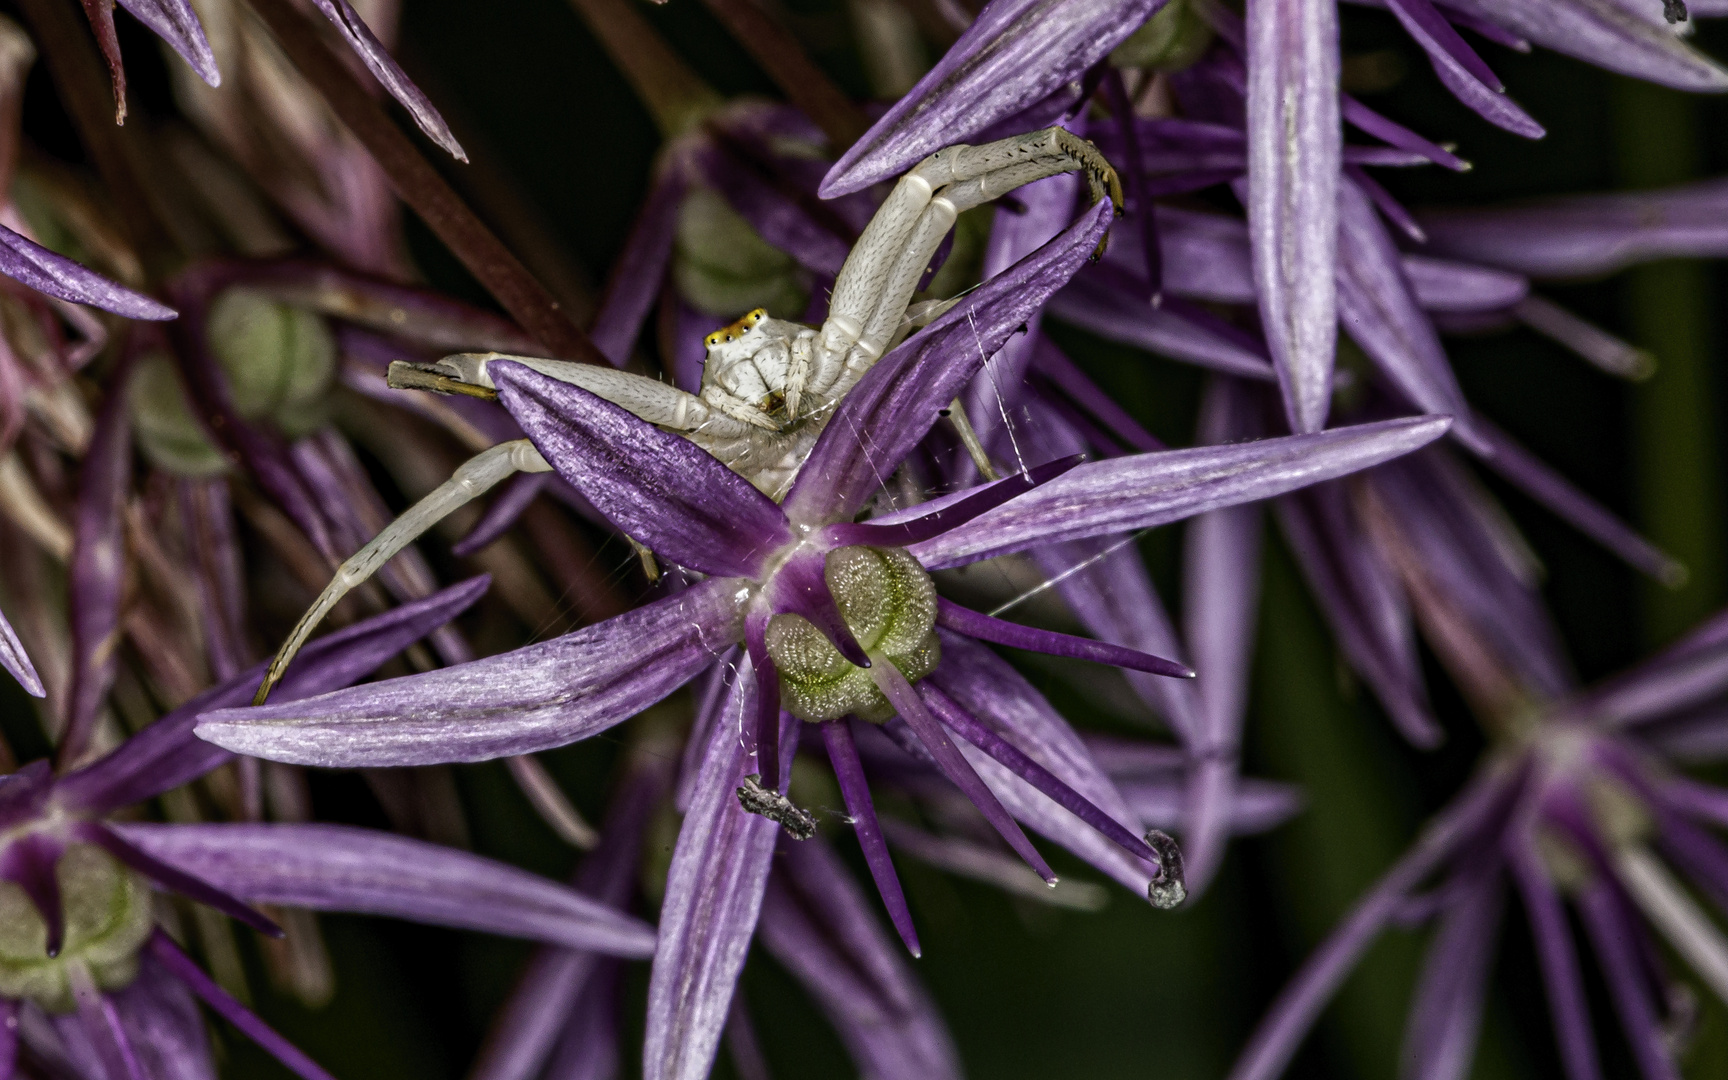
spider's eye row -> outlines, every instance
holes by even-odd
[[[707,347],[712,348],[722,343],[731,342],[740,338],[748,330],[753,328],[769,316],[765,309],[757,308],[746,314],[734,323],[710,333],[704,340]]]

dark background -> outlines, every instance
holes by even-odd
[[[906,861],[899,864],[926,949],[917,968],[940,1004],[973,1077],[1218,1078],[1287,974],[1467,776],[1484,744],[1472,719],[1432,661],[1428,673],[1450,739],[1435,753],[1412,752],[1392,734],[1374,700],[1350,680],[1286,553],[1269,542],[1246,771],[1303,785],[1309,808],[1275,833],[1237,843],[1209,893],[1177,914],[1158,913],[1117,890],[1105,912],[1085,916],[1029,904]],[[1600,677],[1646,654],[1722,603],[1724,575],[1719,305],[1725,286],[1717,264],[1671,262],[1544,293],[1657,354],[1659,374],[1636,387],[1611,379],[1528,331],[1448,342],[1467,394],[1487,415],[1690,565],[1691,584],[1673,593],[1651,585],[1543,511],[1488,477],[1548,567],[1546,593],[1583,679]],[[551,239],[590,280],[600,280],[622,243],[659,141],[650,119],[570,6],[560,0],[405,0],[401,56],[477,160],[510,178]],[[1471,39],[1549,136],[1532,143],[1492,128],[1451,99],[1389,15],[1345,5],[1345,53],[1402,76],[1368,103],[1440,141],[1455,141],[1474,171],[1382,170],[1383,182],[1410,205],[1489,202],[1545,194],[1655,185],[1724,172],[1728,103],[1645,87],[1550,53],[1521,54]],[[272,995],[254,964],[259,1009],[340,1078],[460,1077],[528,950],[517,943],[378,920],[323,918],[340,985],[333,1004],[314,1013]],[[1368,955],[1290,1070],[1291,1077],[1393,1076],[1408,998],[1427,935],[1395,931]],[[1515,901],[1511,902],[1476,1077],[1559,1077],[1534,956]],[[1054,326],[1062,345],[1161,438],[1188,442],[1201,377],[1193,370]],[[754,954],[743,987],[776,1076],[820,1077],[856,1074],[821,1016],[772,961]],[[574,858],[524,806],[500,765],[456,770],[477,849],[552,874],[566,873]],[[770,83],[695,0],[642,9],[694,68],[725,94],[774,94]],[[796,28],[821,63],[856,97],[866,93],[843,3],[790,0]],[[546,756],[584,811],[598,818],[616,742],[602,738]],[[120,20],[136,112],[172,109],[155,44],[125,15]],[[81,153],[39,66],[27,102],[27,134],[49,153],[77,161]],[[1728,1076],[1728,1013],[1700,986],[1703,1019],[1684,1063],[1690,1077]],[[323,774],[313,787],[322,816],[382,826],[386,819],[356,778]],[[409,223],[414,256],[434,283],[482,303],[486,298],[417,222]],[[1145,550],[1168,597],[1177,595],[1179,532],[1167,528],[1147,539]],[[637,1070],[646,966],[637,965],[627,985],[626,1076]],[[236,1077],[287,1075],[231,1032],[223,1041]],[[1027,670],[1081,727],[1117,727],[1039,671]],[[1610,1076],[1631,1073],[1599,986],[1594,988]],[[1728,56],[1728,34],[1704,25],[1697,39],[1713,55]],[[1097,877],[1045,844],[1059,873]]]

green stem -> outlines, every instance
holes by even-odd
[[[1671,591],[1653,584],[1646,588],[1643,609],[1644,633],[1648,645],[1664,644],[1686,630],[1722,603],[1724,588],[1724,510],[1717,430],[1719,420],[1711,361],[1714,337],[1709,309],[1712,299],[1706,268],[1697,260],[1671,260],[1633,268],[1625,277],[1629,324],[1635,340],[1656,354],[1656,373],[1634,391],[1632,413],[1634,467],[1640,523],[1651,539],[1686,564],[1691,574],[1685,587]],[[1623,187],[1642,188],[1681,183],[1700,174],[1696,99],[1668,89],[1617,78],[1612,96],[1617,175]]]

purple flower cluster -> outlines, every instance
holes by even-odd
[[[1164,911],[1203,895],[1236,834],[1268,830],[1301,810],[1299,790],[1241,775],[1266,519],[1275,521],[1350,667],[1413,747],[1442,741],[1424,645],[1480,722],[1487,748],[1469,780],[1293,976],[1239,1054],[1235,1080],[1277,1077],[1362,955],[1388,927],[1433,925],[1399,1068],[1427,1080],[1469,1073],[1510,895],[1528,922],[1568,1080],[1605,1076],[1580,939],[1645,1080],[1678,1076],[1673,1038],[1688,976],[1728,1002],[1728,937],[1695,893],[1728,910],[1728,793],[1682,770],[1727,754],[1728,616],[1718,616],[1626,674],[1581,687],[1542,601],[1536,558],[1477,474],[1483,468],[1641,572],[1675,586],[1686,570],[1467,402],[1444,338],[1524,325],[1625,379],[1648,376],[1652,357],[1533,290],[1654,260],[1728,252],[1721,183],[1483,208],[1406,209],[1377,170],[1470,167],[1457,153],[1346,94],[1335,0],[1000,0],[916,5],[948,51],[893,103],[854,106],[754,4],[707,0],[792,102],[724,101],[621,0],[576,4],[665,137],[625,245],[597,301],[492,234],[522,211],[509,192],[475,214],[383,107],[380,89],[445,153],[469,161],[449,126],[392,55],[396,5],[335,0],[122,0],[170,48],[180,120],[158,148],[137,136],[111,4],[84,4],[92,38],[52,0],[24,0],[29,31],[0,19],[0,664],[40,703],[27,724],[52,753],[22,764],[0,739],[0,1074],[122,1080],[217,1076],[200,1002],[303,1078],[329,1074],[252,1012],[231,919],[288,945],[260,949],[273,977],[313,1005],[330,999],[330,963],[311,912],[359,912],[537,942],[474,1067],[483,1080],[618,1074],[627,962],[649,960],[642,1075],[698,1080],[726,1049],[744,1077],[767,1070],[738,982],[754,944],[804,987],[865,1077],[960,1077],[961,1057],[913,963],[925,950],[897,861],[913,860],[1044,903],[1091,910],[1105,891],[1055,874],[1035,835]],[[1545,135],[1470,42],[1551,51],[1683,91],[1728,90],[1728,72],[1683,37],[1716,0],[1362,0],[1391,14],[1450,93],[1487,123],[1531,140]],[[567,885],[464,849],[465,814],[444,767],[500,759],[543,822],[584,855]],[[1058,324],[1207,370],[1192,446],[1170,449],[1060,346]],[[35,49],[45,50],[110,202],[22,151],[21,89]],[[704,449],[681,421],[687,398],[798,449],[774,498]],[[1157,741],[1081,731],[1000,650],[1027,654],[1160,729]],[[885,261],[880,349],[836,301],[875,258],[909,197],[945,235]],[[536,755],[605,735],[623,747],[598,828]],[[486,312],[420,283],[397,200],[413,210],[504,311]],[[321,821],[307,769],[361,770],[393,830]],[[452,528],[450,553],[490,572],[447,587],[412,540],[501,478],[481,462],[527,470]],[[1136,541],[1185,521],[1179,619],[1161,597]],[[839,339],[848,386],[814,418],[798,413],[803,380]],[[764,322],[800,317],[822,329],[739,359],[722,348]],[[314,609],[273,665],[260,660],[333,576],[346,598]],[[950,146],[999,143],[1003,157],[972,176]],[[657,364],[679,418],[630,387]],[[1014,158],[1034,145],[1085,149],[1063,165]],[[873,71],[904,61],[886,15]],[[607,576],[596,545],[629,544],[629,569]],[[854,838],[875,902],[845,865]],[[325,609],[340,628],[298,647]]]

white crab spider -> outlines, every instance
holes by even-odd
[[[819,329],[771,317],[760,308],[707,336],[703,383],[695,395],[649,377],[588,364],[494,353],[452,355],[425,369],[398,362],[391,367],[391,386],[491,397],[494,387],[486,367],[495,360],[513,361],[589,391],[656,425],[685,435],[777,501],[785,495],[837,403],[909,327],[906,308],[921,276],[958,214],[1041,178],[1083,170],[1094,202],[1107,196],[1121,209],[1119,179],[1094,146],[1061,128],[1054,127],[978,146],[953,145],[927,157],[901,178],[853,247],[836,280],[828,316]],[[261,703],[312,630],[341,598],[432,525],[516,471],[541,472],[552,468],[525,438],[493,447],[470,460],[345,563],[281,648],[255,699]]]

